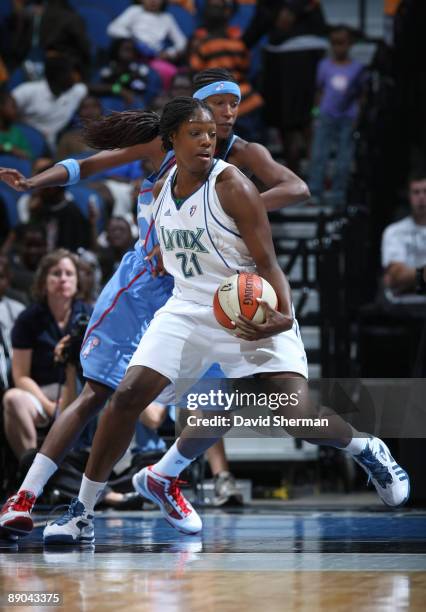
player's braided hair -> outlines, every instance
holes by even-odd
[[[108,115],[92,121],[86,122],[83,127],[83,139],[89,146],[95,149],[108,150],[127,147],[152,141],[158,134],[158,128],[160,117],[153,111],[132,110],[130,111],[114,112]]]
[[[203,101],[187,97],[176,97],[165,105],[161,118],[157,113],[150,111],[129,111],[117,112],[86,124],[83,129],[85,142],[91,147],[96,149],[109,150],[127,147],[152,141],[156,136],[161,136],[165,150],[171,150],[173,146],[170,140],[170,135],[178,129],[181,123],[189,119],[199,109],[205,110],[212,116],[211,110]]]
[[[233,76],[227,69],[219,68],[210,68],[197,73],[193,77],[192,81],[193,89],[193,93],[204,87],[213,83],[221,81],[229,81],[237,83],[236,79]]]

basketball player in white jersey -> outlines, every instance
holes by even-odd
[[[131,361],[127,372],[103,414],[98,427],[77,502],[65,515],[44,529],[45,542],[89,542],[94,540],[93,509],[113,466],[128,446],[140,413],[162,390],[179,379],[200,377],[210,363],[218,361],[228,378],[258,375],[293,379],[298,386],[306,388],[307,366],[305,353],[293,314],[289,285],[276,260],[266,212],[259,202],[259,195],[252,183],[233,166],[213,159],[216,138],[215,125],[211,112],[204,102],[190,98],[176,98],[165,106],[163,114],[156,129],[167,149],[175,149],[176,165],[167,178],[154,187],[154,215],[165,266],[175,279],[174,294],[156,314]],[[179,440],[160,463],[143,470],[133,479],[136,488],[159,505],[167,521],[183,533],[197,533],[202,527],[201,519],[179,490],[176,478],[170,471],[182,469],[212,441],[200,440],[192,441],[192,454],[185,454],[185,440]],[[214,291],[225,276],[234,274],[237,270],[254,270],[269,281],[276,291],[279,302],[278,312],[266,307],[266,322],[255,324],[241,318],[237,319],[238,337],[231,336],[215,321],[212,305]],[[366,469],[384,501],[394,506],[404,503],[409,495],[409,477],[394,461],[385,445],[378,438],[355,437],[353,429],[336,415],[327,432],[335,447],[344,448]]]
[[[87,127],[86,135],[94,149],[106,147],[113,148],[83,160],[63,160],[40,175],[26,179],[14,169],[0,169],[0,177],[18,190],[32,189],[50,185],[72,184],[106,168],[143,157],[152,164],[155,172],[143,182],[138,201],[138,220],[140,235],[133,251],[125,255],[117,271],[104,288],[97,301],[85,341],[81,360],[86,383],[81,393],[71,405],[55,422],[16,494],[7,500],[0,512],[0,534],[3,528],[9,533],[21,537],[32,529],[31,513],[37,498],[72,444],[89,420],[97,414],[123,378],[130,359],[155,311],[164,305],[171,293],[172,280],[169,274],[159,279],[156,271],[148,266],[145,256],[157,242],[155,230],[151,232],[150,209],[152,186],[174,163],[173,151],[164,152],[159,136],[150,141],[153,131],[149,128],[152,112],[132,111],[111,115]],[[290,171],[274,161],[265,147],[242,140],[231,132],[237,116],[241,93],[230,73],[222,69],[209,69],[194,76],[194,97],[205,100],[212,110],[217,126],[216,158],[227,159],[255,177],[267,189],[261,194],[262,203],[268,211],[301,201],[308,196],[307,186]],[[209,450],[209,461],[213,460],[216,473],[228,470],[222,440]],[[232,493],[228,477],[226,490]]]

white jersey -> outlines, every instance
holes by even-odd
[[[154,204],[154,216],[157,234],[159,239],[165,268],[175,279],[174,295],[181,299],[212,306],[213,295],[224,278],[242,271],[255,271],[255,265],[233,219],[222,208],[216,190],[216,179],[230,164],[220,160],[214,160],[214,164],[206,181],[198,190],[178,205],[173,197],[171,188],[176,172],[176,166],[173,167]]]

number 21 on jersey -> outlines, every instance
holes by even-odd
[[[202,270],[199,263],[197,255],[193,253],[188,257],[187,253],[181,252],[176,254],[176,258],[180,261],[183,274],[185,278],[189,278],[195,276],[195,274],[203,274]]]

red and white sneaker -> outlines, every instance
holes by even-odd
[[[33,522],[30,514],[36,502],[36,496],[30,491],[26,490],[22,490],[7,499],[1,510],[0,515],[0,532],[7,536],[26,536],[33,530]]]
[[[176,478],[163,476],[153,471],[153,466],[149,466],[141,470],[133,476],[132,483],[136,491],[141,495],[158,505],[164,517],[169,524],[179,531],[185,534],[192,535],[201,531],[202,527],[202,522],[200,517],[189,502],[183,495],[178,485],[182,482]]]

